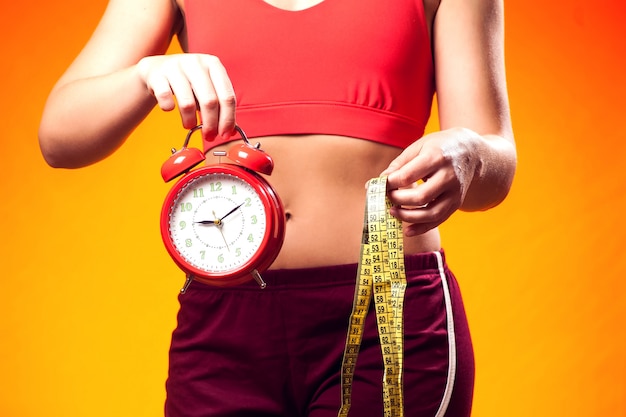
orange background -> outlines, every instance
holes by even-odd
[[[509,200],[489,213],[457,214],[443,228],[446,251],[463,289],[478,358],[474,417],[526,416],[626,416],[626,350],[624,332],[626,259],[624,255],[626,194],[625,45],[624,9],[617,0],[542,2],[507,0],[506,49],[511,106],[519,151],[519,170]],[[48,169],[39,154],[36,133],[38,121],[48,90],[87,39],[105,7],[105,0],[51,2],[39,1],[3,3],[0,25],[3,32],[1,121],[0,182],[1,284],[0,301],[0,415],[13,417],[58,416],[161,416],[169,337],[175,324],[176,294],[184,279],[162,247],[158,226],[159,207],[168,188],[160,179],[159,168],[173,146],[180,147],[185,136],[176,114],[153,113],[118,153],[100,164],[77,171]]]

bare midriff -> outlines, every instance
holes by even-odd
[[[354,263],[359,260],[367,180],[378,176],[401,151],[401,149],[369,141],[337,136],[315,135],[250,138],[251,143],[261,142],[261,148],[274,159],[274,171],[267,179],[276,190],[284,205],[287,217],[285,240],[281,252],[270,269],[303,268]],[[434,251],[440,249],[440,233],[435,229],[424,234],[404,239],[405,254]],[[214,162],[209,151],[207,162]],[[228,145],[214,149],[227,149]]]
[[[304,268],[355,263],[359,261],[365,204],[366,182],[370,179],[378,176],[401,151],[401,149],[370,141],[340,136],[314,135],[275,136],[251,139],[252,143],[261,142],[261,148],[271,155],[275,163],[274,171],[267,179],[276,190],[284,205],[287,214],[286,235],[282,250],[270,269]],[[404,239],[405,254],[409,254],[439,250],[441,245],[439,231],[434,229],[424,234]],[[289,10],[298,10],[318,4],[320,0],[263,0],[272,5]],[[424,9],[429,33],[440,0],[424,0]],[[184,14],[184,0],[173,0],[179,8]],[[186,38],[183,31],[181,41],[185,50]],[[211,153],[207,153],[207,162],[211,163]],[[228,145],[214,149],[227,149]]]

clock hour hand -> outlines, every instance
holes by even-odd
[[[219,221],[217,220],[203,220],[201,221],[197,221],[193,222],[196,224],[209,225],[218,225],[219,223]]]

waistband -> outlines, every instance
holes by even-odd
[[[308,268],[282,269],[268,270],[261,274],[267,285],[264,291],[275,289],[303,287],[320,287],[325,285],[354,284],[357,279],[358,263],[346,264]],[[439,268],[439,263],[436,251],[416,254],[405,255],[405,270],[407,274],[438,272]],[[222,287],[216,287],[200,283],[196,281],[192,282],[191,287],[198,288],[225,290],[232,289],[252,289],[259,290],[259,284],[252,280],[236,286]],[[446,265],[444,250],[437,251],[441,256],[444,266]]]

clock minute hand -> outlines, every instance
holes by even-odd
[[[218,220],[220,222],[230,215],[232,214],[241,207],[244,203],[242,201],[242,203],[235,207],[222,217]]]
[[[224,219],[232,214],[242,206],[245,202],[238,205],[232,209],[230,211],[220,218],[216,218],[215,220],[207,220],[195,221],[194,223],[198,224],[207,225],[211,225],[222,226],[222,223],[223,219]],[[213,212],[214,216],[215,216],[215,213]]]

